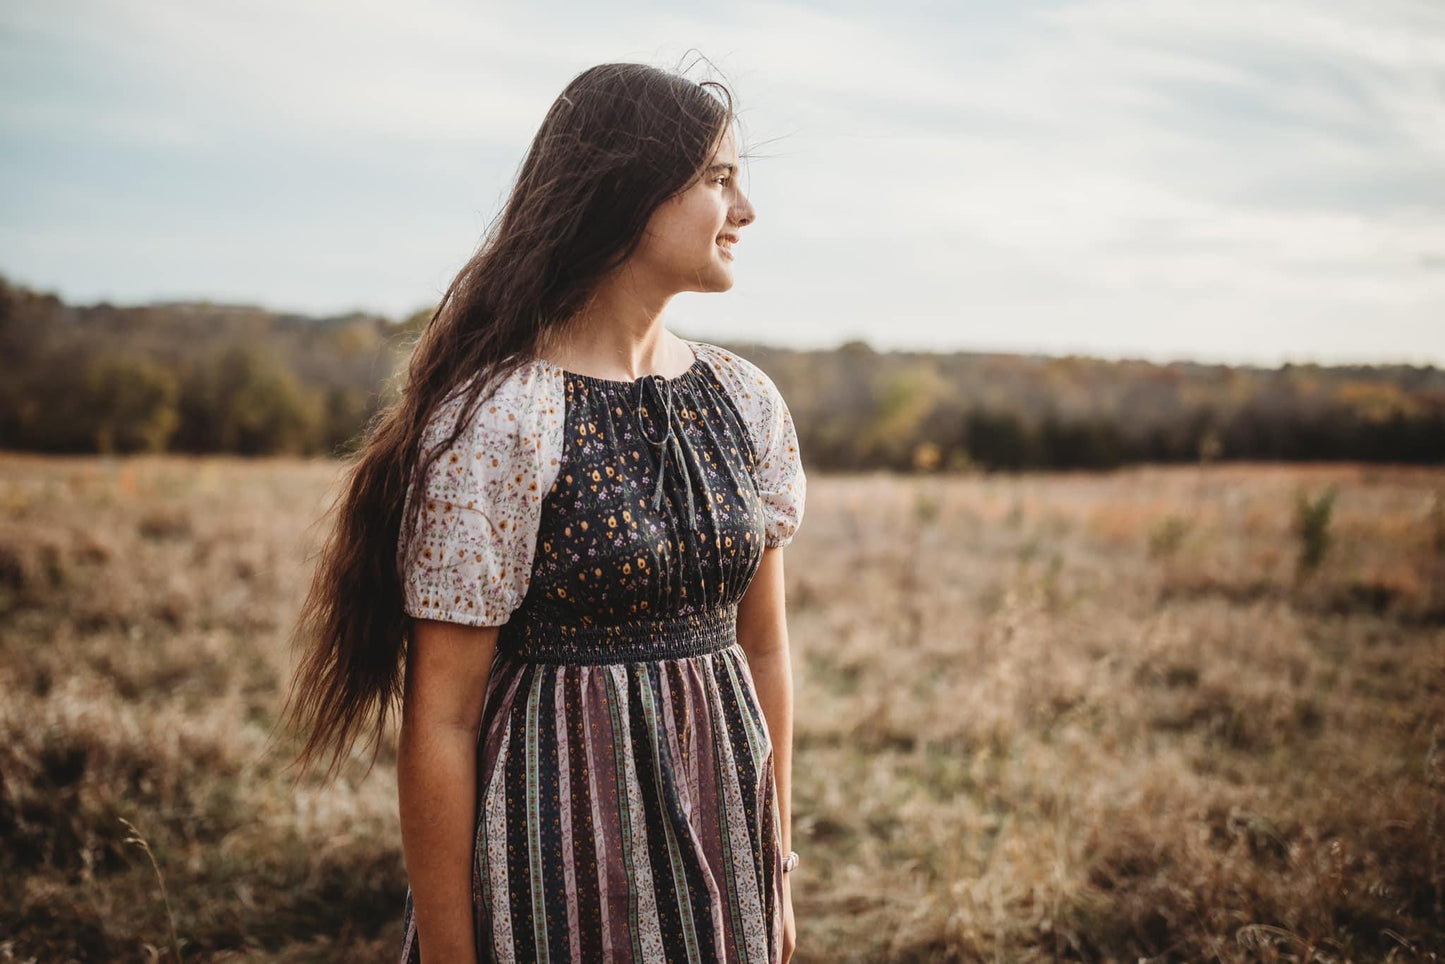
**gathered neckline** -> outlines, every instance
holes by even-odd
[[[673,377],[666,377],[655,374],[649,374],[626,380],[605,378],[573,372],[540,357],[536,359],[540,364],[553,370],[568,378],[596,386],[623,388],[633,388],[645,381],[652,379],[666,385],[672,385],[696,373],[704,366],[702,349],[699,343],[682,339],[694,353],[694,361],[685,371]]]

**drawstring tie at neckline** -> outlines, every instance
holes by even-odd
[[[645,378],[639,388],[636,415],[640,433],[649,444],[660,447],[658,474],[653,500],[653,509],[660,512],[663,496],[663,486],[666,475],[669,454],[673,455],[675,461],[683,476],[688,505],[687,516],[685,522],[688,528],[696,528],[693,488],[686,457],[674,425],[673,414],[673,382],[656,375]],[[662,409],[667,431],[661,440],[652,439],[642,421],[642,411],[645,386],[650,384],[663,397]]]

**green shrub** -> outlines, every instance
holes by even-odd
[[[1338,489],[1332,484],[1322,493],[1312,499],[1302,488],[1296,494],[1295,517],[1295,531],[1299,539],[1297,570],[1301,576],[1307,575],[1317,569],[1324,559],[1332,542],[1330,527],[1333,508]]]
[[[1148,535],[1148,553],[1151,558],[1166,559],[1176,554],[1193,526],[1189,521],[1179,516],[1167,515],[1158,519],[1151,525]]]

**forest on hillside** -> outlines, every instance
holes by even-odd
[[[1289,365],[1267,368],[1008,354],[879,352],[857,340],[828,351],[799,351],[752,344],[720,342],[764,368],[788,400],[808,466],[829,470],[1077,469],[1113,467],[1124,463],[1253,460],[1437,463],[1445,459],[1445,370],[1433,367]],[[412,343],[432,313],[425,309],[399,321],[364,312],[323,318],[202,302],[124,306],[78,306],[0,279],[0,449],[62,453],[131,453],[346,454],[377,409],[391,399]]]

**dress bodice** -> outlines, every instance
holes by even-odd
[[[690,369],[671,379],[651,375],[628,382],[574,374],[537,358],[503,381],[427,476],[427,500],[418,529],[403,540],[399,558],[410,615],[481,625],[504,625],[502,650],[559,660],[589,660],[627,651],[630,641],[644,636],[654,645],[699,646],[729,624],[768,547],[786,545],[801,522],[806,484],[790,413],[773,383],[761,370],[734,353],[705,343],[689,342],[696,357]],[[444,405],[429,434],[439,442],[458,416]]]

